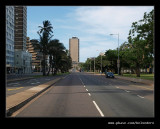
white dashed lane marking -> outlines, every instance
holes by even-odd
[[[126,90],[125,91],[129,93],[131,91]]]
[[[138,97],[143,98],[145,97],[138,95],[137,94]]]
[[[97,102],[93,101],[94,104],[97,109],[102,117],[104,117],[104,115],[99,107],[96,103]]]
[[[88,93],[89,96],[92,96],[90,95],[92,94]]]

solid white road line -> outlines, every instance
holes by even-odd
[[[94,100],[93,102],[94,104],[102,117],[104,117],[104,115]]]
[[[143,98],[145,98],[139,95],[137,95],[138,97]]]

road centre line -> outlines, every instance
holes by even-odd
[[[102,117],[104,117],[104,115],[94,100],[93,102],[94,104],[97,109]]]
[[[85,86],[81,79],[79,78],[84,86],[85,88]],[[88,93],[89,96],[92,96],[90,95],[92,94]],[[88,89],[85,90],[88,91]]]

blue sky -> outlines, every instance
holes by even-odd
[[[54,37],[51,39],[59,39],[64,45],[69,50],[69,38],[76,37],[80,38],[80,62],[85,62],[87,58],[92,57],[98,56],[100,52],[104,52],[110,49],[116,49],[118,46],[117,35],[110,36],[110,33],[115,34],[119,33],[119,43],[120,45],[126,41],[128,36],[129,31],[133,22],[137,21],[143,18],[144,12],[150,12],[155,7],[151,6],[27,6],[27,36],[31,39],[39,39],[37,32],[39,30],[38,26],[42,26],[43,20],[49,20],[53,27],[53,33]]]

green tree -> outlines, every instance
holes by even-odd
[[[143,19],[138,21],[139,22],[133,22],[131,28],[130,32],[129,30],[128,43],[129,43],[128,45],[130,49],[130,53],[127,53],[131,56],[133,56],[134,57],[129,57],[132,61],[132,65],[134,66],[136,71],[137,77],[140,77],[140,68],[145,66],[147,64],[151,64],[152,61],[154,56],[153,49],[153,14],[154,10],[152,10],[148,15],[145,11]]]
[[[112,50],[110,49],[105,52],[107,63],[107,67],[106,65],[107,70],[115,71],[117,73],[118,72],[117,68],[117,64],[118,54],[117,50]]]
[[[52,75],[54,70],[54,74],[57,74],[57,71],[60,70],[63,72],[64,72],[68,71],[71,67],[71,58],[68,53],[68,49],[67,51],[66,49],[63,44],[64,43],[60,43],[58,39],[53,39],[55,40],[51,40],[48,45],[48,53],[50,57],[50,65],[49,70],[50,70],[51,67],[52,69]],[[48,75],[49,73],[50,71],[48,71]]]
[[[62,51],[60,59],[58,63],[59,67],[58,67],[61,71],[62,73],[69,72],[69,69],[71,69],[72,64],[71,66],[72,62],[71,58],[68,54],[68,50],[64,50],[66,51]]]

